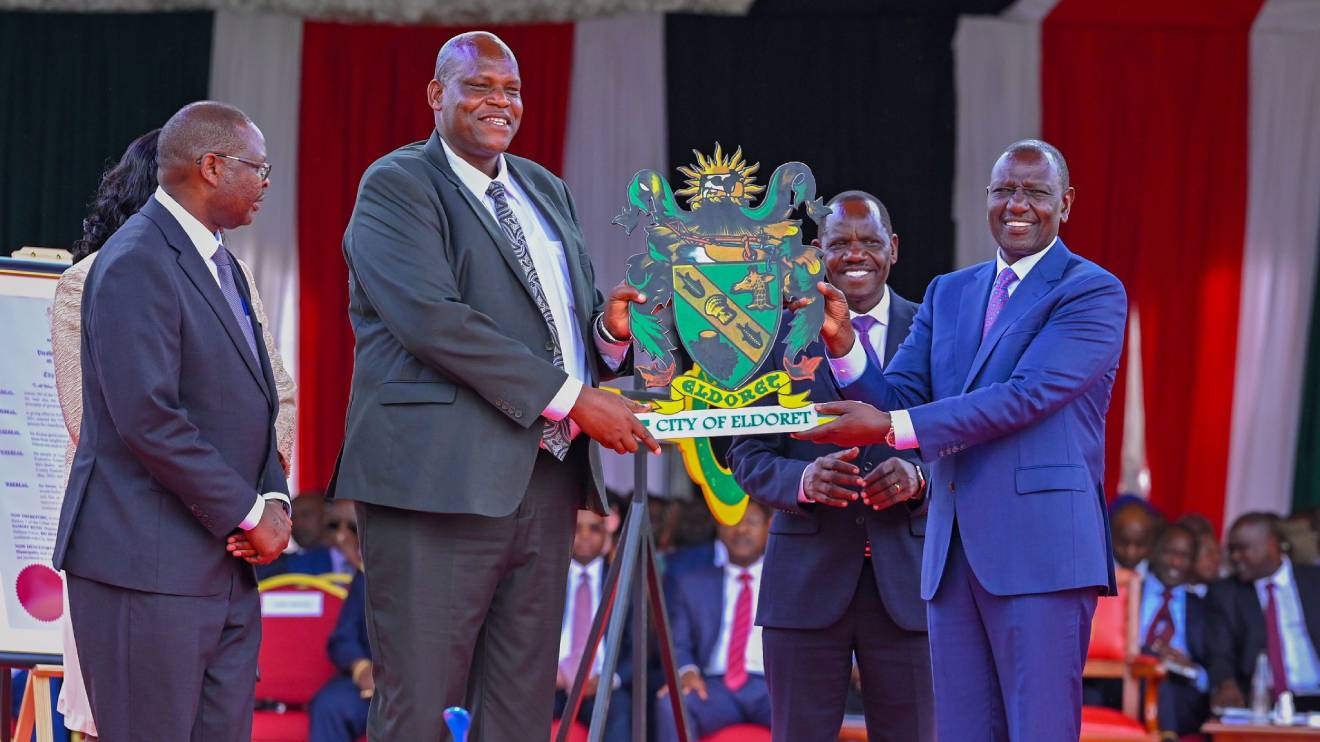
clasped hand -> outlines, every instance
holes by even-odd
[[[809,465],[802,479],[803,494],[809,501],[832,507],[845,507],[860,498],[866,506],[879,511],[913,498],[920,493],[921,484],[914,465],[898,457],[892,457],[882,462],[862,477],[859,468],[852,463],[859,455],[861,449],[854,447],[820,457]]]
[[[291,531],[291,520],[282,503],[269,499],[265,504],[260,521],[255,527],[247,531],[231,534],[227,539],[226,550],[236,558],[241,558],[251,564],[262,565],[272,562],[288,547]]]

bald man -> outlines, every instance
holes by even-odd
[[[598,291],[567,187],[537,163],[505,153],[522,120],[522,89],[517,60],[498,37],[480,32],[455,36],[442,47],[426,95],[436,126],[428,140],[400,148],[373,164],[364,175],[343,246],[350,277],[350,317],[356,338],[352,396],[343,449],[330,492],[356,501],[366,574],[366,599],[376,684],[367,730],[372,742],[436,738],[446,706],[463,705],[473,710],[473,742],[548,739],[556,675],[556,651],[577,508],[606,512],[598,449],[593,440],[621,452],[658,447],[632,412],[642,408],[594,385],[623,367],[630,337],[627,302],[643,300],[635,288],[617,287],[608,305]]]
[[[261,608],[251,563],[267,563],[279,555],[289,541],[288,489],[275,444],[277,392],[259,324],[251,312],[251,291],[224,245],[221,232],[249,224],[269,183],[264,140],[258,128],[238,109],[214,101],[186,105],[165,124],[159,138],[159,189],[106,243],[86,279],[83,302],[82,371],[84,406],[81,438],[69,475],[53,560],[68,576],[69,606],[95,721],[102,740],[193,740],[250,741]]]

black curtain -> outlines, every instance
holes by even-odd
[[[666,26],[669,150],[672,167],[693,162],[692,148],[708,154],[718,140],[728,152],[740,144],[747,159],[762,163],[761,182],[781,163],[798,159],[812,168],[823,198],[848,189],[862,189],[877,195],[889,208],[900,243],[900,258],[889,284],[910,300],[920,301],[931,278],[953,268],[952,184],[954,161],[954,89],[952,40],[959,14],[999,12],[1009,0],[844,1],[761,0],[746,18],[669,15]],[[681,188],[677,174],[670,182]]]
[[[207,97],[213,14],[208,13],[128,14],[88,14],[0,12],[0,255],[25,245],[67,247],[81,235],[81,221],[105,167],[119,158],[132,139],[161,124],[183,104]]]

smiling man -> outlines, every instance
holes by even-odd
[[[817,405],[837,419],[794,437],[849,446],[886,440],[898,450],[917,450],[930,467],[929,509],[922,569],[922,595],[927,601],[938,734],[941,740],[1075,740],[1079,736],[1082,673],[1097,596],[1116,590],[1103,491],[1105,419],[1122,344],[1127,304],[1123,285],[1103,268],[1070,252],[1058,237],[1060,224],[1068,219],[1075,196],[1062,153],[1046,142],[1025,139],[1010,146],[994,164],[987,189],[987,224],[999,247],[995,259],[933,280],[905,342],[883,370],[870,363],[851,322],[845,294],[822,282],[827,318],[822,332],[843,397],[853,401]]]
[[[402,147],[377,161],[365,173],[343,246],[350,277],[350,316],[356,339],[352,393],[344,445],[329,494],[356,501],[366,576],[366,597],[375,686],[367,730],[372,742],[432,739],[443,733],[442,709],[459,704],[473,710],[472,742],[548,739],[556,672],[556,635],[559,629],[577,508],[606,512],[596,441],[620,452],[659,447],[632,412],[644,408],[594,386],[604,377],[625,370],[630,336],[627,302],[645,300],[634,288],[616,288],[608,304],[598,291],[567,188],[561,180],[529,160],[505,154],[521,123],[524,103],[518,65],[510,49],[492,33],[474,32],[453,37],[441,49],[425,97],[434,114],[435,130],[427,141]]]

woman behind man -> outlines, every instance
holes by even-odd
[[[66,479],[79,438],[82,416],[81,355],[81,305],[84,282],[98,250],[119,227],[145,204],[157,187],[157,141],[160,130],[156,129],[132,141],[120,161],[103,175],[89,215],[83,222],[83,237],[75,242],[73,253],[74,265],[64,272],[57,284],[52,315],[52,341],[57,391],[70,438],[65,461]],[[236,260],[252,292],[252,309],[262,328],[262,339],[270,359],[279,399],[276,427],[276,438],[280,460],[287,474],[291,465],[294,419],[294,382],[285,369],[269,332],[267,318],[250,269],[242,260]],[[64,715],[66,728],[94,737],[97,733],[77,656],[71,625],[66,607],[63,629],[65,676],[56,708]]]

